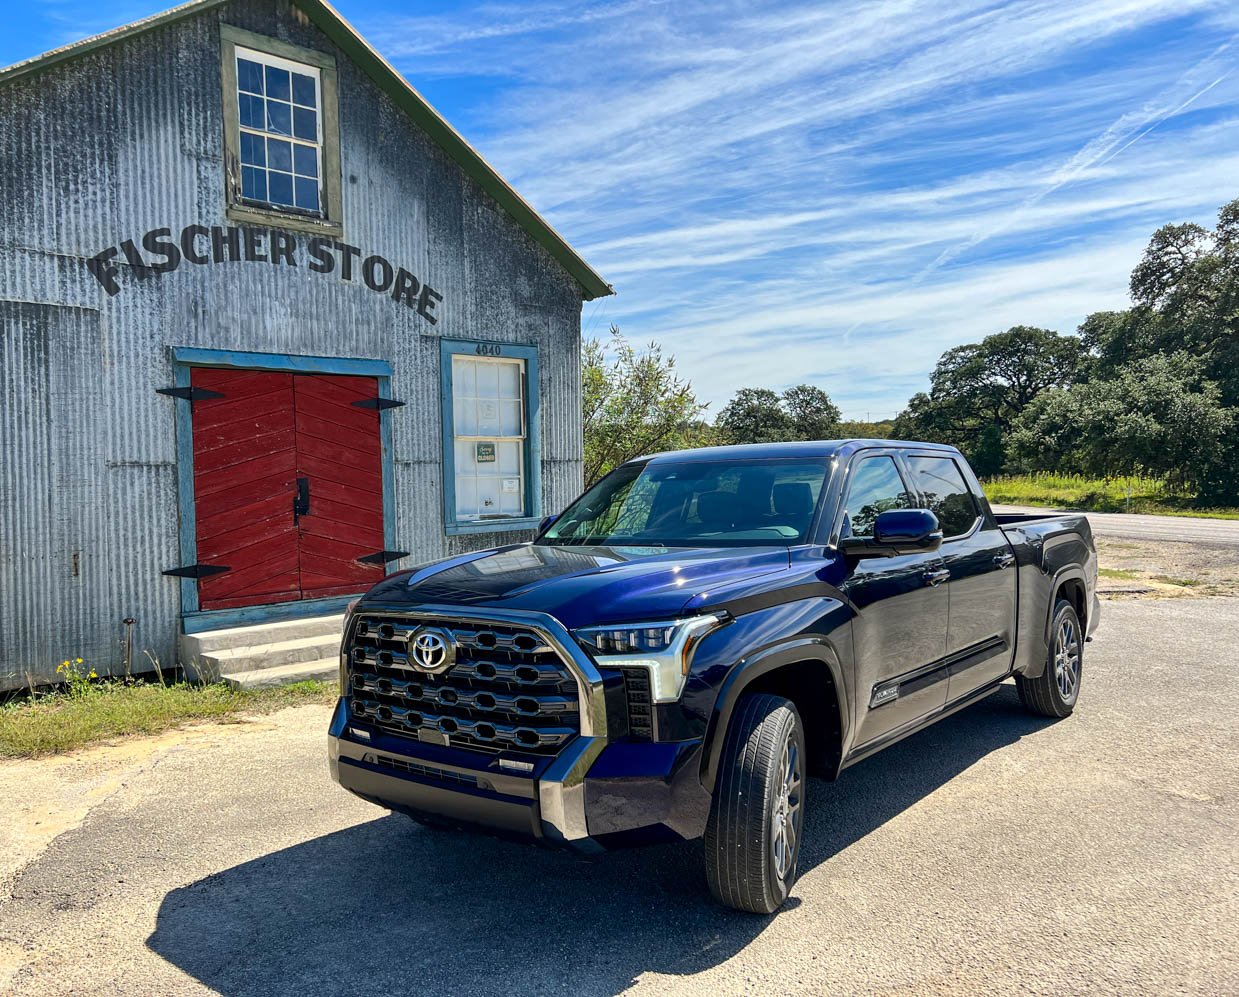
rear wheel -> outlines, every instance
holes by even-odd
[[[1016,675],[1017,690],[1023,705],[1034,714],[1062,719],[1072,713],[1078,699],[1082,675],[1083,631],[1076,611],[1068,600],[1059,600],[1056,605],[1046,666],[1041,676],[1031,679]]]
[[[722,904],[741,910],[768,915],[784,903],[796,878],[803,826],[805,795],[805,739],[800,717],[792,701],[769,694],[748,694],[738,700],[726,736],[705,836],[705,866],[711,892]]]

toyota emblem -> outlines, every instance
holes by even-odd
[[[454,643],[446,632],[437,629],[425,628],[415,632],[409,642],[409,656],[414,666],[420,670],[430,673],[439,673],[444,671],[454,663],[455,657]]]

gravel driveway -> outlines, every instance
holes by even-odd
[[[1087,648],[1084,696],[1075,717],[1053,724],[1022,714],[1012,687],[847,771],[837,783],[812,782],[802,877],[786,910],[770,919],[723,911],[707,899],[693,844],[609,855],[597,861],[460,834],[428,831],[355,800],[329,782],[324,761],[326,710],[306,706],[232,727],[211,727],[58,760],[0,764],[0,789],[10,806],[1,820],[0,991],[22,993],[555,993],[607,995],[623,991],[726,994],[989,991],[1155,993],[1239,992],[1239,723],[1239,598],[1107,603],[1099,638]]]

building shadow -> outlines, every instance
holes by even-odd
[[[773,919],[724,910],[713,903],[705,886],[698,842],[606,854],[596,860],[466,833],[426,830],[400,815],[388,815],[236,866],[166,894],[147,946],[157,954],[223,995],[439,993],[612,995],[646,971],[689,976],[726,961],[760,934]],[[931,793],[986,755],[1046,726],[1023,711],[1012,686],[1004,686],[996,695],[846,771],[835,784],[813,779],[801,870],[807,873]]]

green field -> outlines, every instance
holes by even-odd
[[[310,681],[277,688],[246,691],[234,690],[222,684],[195,685],[186,683],[164,684],[140,682],[127,684],[118,681],[88,682],[80,680],[69,683],[68,689],[16,699],[0,707],[0,757],[31,757],[63,752],[113,738],[158,733],[196,721],[225,720],[249,713],[264,713],[287,706],[332,701],[337,694],[336,684]]]
[[[983,486],[987,496],[992,503],[1054,507],[1097,512],[1124,512],[1231,519],[1239,519],[1239,508],[1197,508],[1193,496],[1177,492],[1160,479],[1134,476],[1125,478],[1099,479],[1067,474],[1036,473],[1027,475],[1000,476],[984,481]]]

